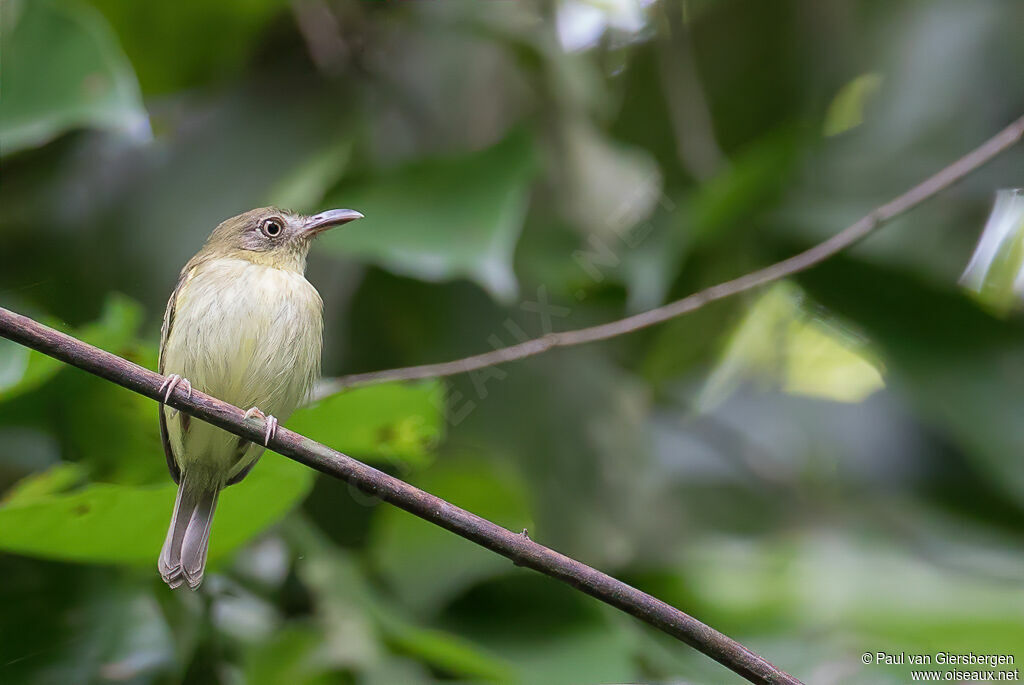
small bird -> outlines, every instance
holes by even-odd
[[[191,397],[192,387],[237,406],[251,407],[245,414],[266,419],[267,432],[261,446],[161,404],[159,416],[160,431],[170,475],[179,486],[172,519],[157,565],[163,579],[173,589],[185,583],[195,590],[203,580],[212,519],[220,490],[242,480],[253,467],[276,431],[278,420],[286,420],[310,390],[320,371],[322,339],[322,301],[317,291],[304,277],[307,255],[314,237],[327,229],[362,218],[362,213],[347,209],[334,209],[309,217],[272,207],[255,209],[226,220],[215,228],[201,250],[185,265],[167,305],[161,332],[159,372],[168,376],[162,388],[165,404],[178,386]]]

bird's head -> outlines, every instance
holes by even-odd
[[[261,265],[290,270],[304,271],[306,258],[313,238],[328,229],[362,218],[362,213],[348,209],[335,209],[322,212],[312,216],[307,216],[274,207],[265,207],[251,210],[222,222],[211,234],[202,251],[216,257],[229,257],[245,259]]]

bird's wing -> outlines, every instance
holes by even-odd
[[[158,362],[158,372],[164,374],[164,350],[171,332],[173,326],[178,299],[184,286],[191,278],[194,274],[196,265],[190,261],[182,270],[177,281],[174,289],[168,301],[161,328],[161,333]]]
[[[159,416],[160,434],[165,454],[167,464],[171,477],[176,484],[180,483],[180,469],[177,464],[175,458],[170,442],[166,423],[166,419],[164,411],[164,404],[159,405]]]
[[[179,297],[184,286],[194,273],[196,266],[191,261],[182,271],[167,304],[161,329],[161,336],[158,361],[158,372],[164,374],[164,351],[174,323],[175,313]],[[175,483],[180,483],[180,471],[169,439],[164,404],[158,405],[159,415],[160,434],[169,471]]]

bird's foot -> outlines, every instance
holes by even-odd
[[[163,403],[166,404],[174,391],[179,385],[186,390],[187,398],[191,400],[192,392],[192,387],[190,382],[185,378],[177,374],[169,374],[158,391],[165,393]],[[178,410],[174,410],[176,414]]]
[[[254,406],[246,411],[243,418],[247,419],[255,416],[266,421],[266,432],[264,440],[264,447],[268,446],[270,441],[276,434],[278,426],[278,420],[272,415],[265,415],[258,407]]]

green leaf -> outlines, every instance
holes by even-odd
[[[344,136],[332,143],[326,144],[316,150],[281,179],[277,183],[269,193],[268,204],[293,210],[312,214],[320,211],[323,198],[328,189],[341,178],[352,156],[353,143],[349,136]]]
[[[45,354],[26,348],[6,339],[0,339],[0,403],[35,389],[50,380],[63,368],[67,368],[65,364]],[[114,294],[107,298],[99,320],[69,333],[81,340],[102,349],[116,353],[134,344],[136,334],[143,318],[142,306],[121,295]],[[58,322],[48,321],[49,325],[60,330],[68,330]]]
[[[6,492],[0,504],[4,506],[19,506],[28,504],[68,490],[85,480],[86,472],[79,464],[69,463],[57,464],[48,470],[25,477]]]
[[[114,483],[93,483],[69,492],[84,469],[67,463],[20,482],[0,510],[0,549],[31,555],[88,562],[152,563],[156,559],[172,513],[175,486],[169,482],[158,437],[155,405],[150,400],[81,373],[60,384],[58,395],[69,403],[58,422],[59,433],[92,475]],[[287,426],[356,455],[423,465],[442,430],[442,388],[438,382],[414,384],[386,384],[338,393],[296,413]],[[285,515],[311,488],[315,472],[269,451],[245,480],[221,493],[211,539],[210,559],[224,556]],[[113,300],[101,321],[84,331],[95,340],[116,344],[133,331],[136,309],[122,300]]]
[[[321,652],[321,637],[318,631],[306,626],[294,626],[275,632],[269,641],[253,647],[246,653],[244,682],[250,685],[273,685],[281,683],[290,683],[296,685],[328,685],[337,682]]]
[[[418,162],[374,181],[346,187],[328,196],[325,205],[358,209],[366,218],[346,229],[328,232],[315,244],[321,252],[363,259],[404,275],[434,281],[465,277],[476,281],[496,297],[510,300],[518,289],[512,267],[513,252],[524,220],[529,185],[535,169],[534,156],[529,136],[517,134],[488,149],[459,157]]]
[[[46,494],[37,478],[28,495],[22,494],[0,508],[0,548],[6,551],[47,558],[98,563],[154,564],[166,534],[177,488],[172,482],[159,486],[138,486],[98,483],[70,492]],[[211,535],[210,560],[223,557],[284,516],[311,489],[314,473],[307,468],[278,455],[267,452],[261,462],[243,482],[221,493]],[[66,483],[64,467],[58,465],[55,472],[44,478],[51,482]]]
[[[64,457],[87,465],[92,480],[127,485],[162,484],[168,477],[158,426],[157,405],[149,399],[86,373],[74,372],[63,375],[50,392],[53,409],[50,413],[54,432],[60,440]],[[112,441],[109,436],[119,436]]]
[[[813,396],[840,402],[859,402],[885,385],[878,369],[866,358],[864,346],[819,315],[805,312],[802,304],[803,294],[792,283],[784,282],[772,286],[757,300],[733,334],[723,356],[701,391],[699,403],[705,410],[720,405],[741,382],[752,381],[793,394]]]
[[[471,635],[474,642],[514,666],[515,683],[637,682],[637,668],[633,656],[634,646],[614,624],[615,613],[582,594],[533,573],[518,572],[480,583],[462,594],[448,606],[438,620],[441,625],[457,627],[461,634]]]
[[[449,632],[419,626],[378,605],[372,612],[380,623],[386,638],[396,650],[414,657],[423,662],[447,672],[477,677],[493,682],[510,682],[513,671],[512,664],[484,650],[477,645]]]
[[[976,294],[979,300],[997,313],[1006,314],[1019,304],[1021,297],[1021,272],[1024,265],[1024,197],[1018,189],[998,191],[995,203],[971,260],[962,276],[961,283]]]
[[[752,217],[763,213],[766,209],[777,203],[794,171],[799,150],[799,134],[789,129],[782,129],[766,136],[736,155],[729,166],[701,186],[692,199],[692,228],[694,240],[699,242],[720,239],[734,232]]]
[[[720,342],[734,327],[741,306],[737,297],[714,302],[695,311],[685,317],[679,317],[663,324],[653,335],[649,349],[641,359],[641,371],[645,379],[656,386],[664,385],[686,374],[701,373],[721,355]],[[702,331],[701,335],[692,335],[695,330]]]
[[[512,636],[492,646],[503,657],[516,664],[520,683],[637,682],[638,675],[630,645],[624,645],[619,635],[605,626],[598,624],[558,634],[539,637],[545,626],[538,625],[532,635],[519,636],[520,640]]]
[[[0,100],[0,155],[45,143],[68,129],[83,127],[111,128],[142,139],[150,136],[149,124],[132,68],[102,15],[90,6],[75,0],[33,0],[4,3],[0,11],[4,22],[0,32],[4,49],[3,96]]]
[[[916,280],[894,271],[839,258],[800,276],[800,282],[815,299],[864,330],[882,355],[892,387],[903,390],[935,430],[944,432],[972,458],[992,485],[1012,496],[1016,502],[1024,502],[1024,462],[1018,457],[1024,450],[1024,424],[1020,419],[1020,389],[1024,372],[1024,326],[1017,320],[1002,321],[990,315],[961,292],[931,288]]]
[[[213,4],[202,0],[182,0],[172,3],[140,3],[117,0],[91,0],[104,14],[116,30],[138,74],[143,90],[147,93],[164,93],[193,87],[228,75],[242,66],[253,50],[265,28],[288,4],[282,0],[222,0]]]
[[[57,360],[6,339],[0,339],[0,402],[12,398],[41,385],[54,376],[64,365]]]
[[[864,117],[864,110],[868,102],[880,89],[883,79],[882,75],[877,73],[866,73],[857,77],[842,87],[828,107],[823,128],[823,133],[826,137],[837,135],[856,127],[863,123]]]
[[[25,354],[28,364],[26,372],[18,382],[7,388],[0,386],[0,424],[24,427],[28,425],[51,432],[60,445],[64,459],[83,463],[93,480],[129,485],[165,482],[167,475],[157,428],[156,407],[151,400],[87,373],[76,370],[58,374],[66,365],[38,352],[15,348],[19,355]],[[79,339],[152,368],[156,361],[156,346],[141,344],[136,337],[143,315],[141,306],[122,296],[112,295],[107,300],[99,319],[70,333]]]
[[[443,386],[437,380],[420,383],[388,383],[341,391],[297,411],[287,422],[289,428],[317,441],[359,458],[377,460],[398,460],[421,466],[429,462],[430,452],[443,435]]]
[[[73,335],[85,342],[105,350],[114,352],[134,343],[145,313],[141,305],[124,295],[113,293],[107,297],[99,319],[78,329]]]

